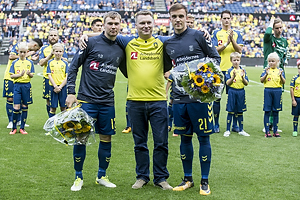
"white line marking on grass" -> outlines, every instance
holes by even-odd
[[[258,84],[258,85],[262,85],[264,84],[256,81],[250,80],[249,81],[251,84],[252,82]],[[291,92],[287,90],[286,90],[283,91],[289,93]]]

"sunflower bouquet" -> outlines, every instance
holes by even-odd
[[[172,69],[171,73],[173,77],[175,83],[175,87],[180,91],[185,94],[189,94],[191,99],[194,99],[204,103],[209,103],[221,98],[222,93],[224,85],[224,76],[220,68],[215,59],[207,58],[199,59],[179,65]]]
[[[90,144],[95,141],[94,132],[94,119],[87,114],[83,109],[78,106],[73,108],[72,108],[62,112],[48,119],[44,125],[44,130],[47,131],[46,135],[50,135],[56,140],[67,145],[84,144]]]

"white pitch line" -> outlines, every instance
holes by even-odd
[[[249,81],[251,84],[252,82],[258,84],[258,85],[262,85],[264,84],[256,81],[250,80]],[[286,90],[283,91],[289,93],[291,92],[287,90]]]

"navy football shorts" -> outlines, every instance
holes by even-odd
[[[100,104],[82,103],[81,106],[81,108],[87,112],[87,114],[96,119],[95,126],[95,133],[96,133],[104,135],[113,135],[116,133],[115,130],[115,107],[113,106],[108,106]]]
[[[228,112],[241,113],[246,111],[247,110],[246,107],[245,90],[243,89],[241,89],[229,88],[228,92],[228,96],[226,110]]]
[[[14,98],[13,100],[14,104],[22,104],[26,105],[34,103],[33,102],[32,98],[32,94],[31,83],[29,82],[27,83],[15,83],[14,86]]]
[[[13,98],[14,89],[14,85],[13,81],[5,79],[4,81],[3,88],[3,97],[12,98]]]
[[[66,107],[67,90],[66,86],[65,85],[59,93],[55,93],[54,91],[54,87],[52,86],[50,86],[50,107],[52,108],[56,108],[58,107],[58,103],[59,103],[60,107]]]
[[[297,116],[299,116],[300,114],[300,97],[295,97],[295,99],[297,103],[297,105],[296,106],[292,106],[292,115]]]
[[[281,111],[282,109],[282,88],[265,88],[264,91],[264,102],[263,111]]]
[[[43,98],[49,100],[50,98],[50,90],[49,79],[48,79],[44,77],[43,78]]]
[[[192,135],[194,131],[198,136],[207,136],[213,133],[214,133],[213,118],[212,103],[200,103],[196,102],[198,103],[175,104],[173,105],[174,125],[174,132],[175,134],[179,134]]]

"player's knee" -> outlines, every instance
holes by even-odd
[[[188,144],[192,143],[192,136],[181,135],[181,143],[184,144]]]
[[[99,134],[100,141],[109,142],[111,142],[111,135],[107,135]]]
[[[200,136],[199,135],[198,140],[200,143],[200,145],[203,145],[210,144],[210,140],[209,136]]]
[[[279,114],[279,112],[277,111],[273,111],[273,117],[277,117]]]
[[[20,108],[20,104],[14,104],[13,108],[16,110],[19,110]]]

